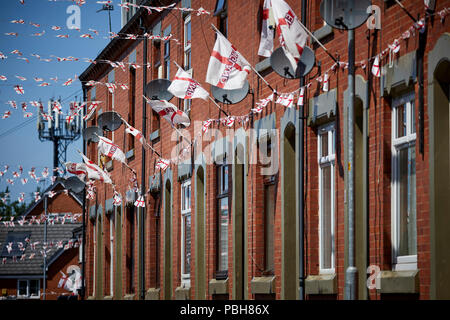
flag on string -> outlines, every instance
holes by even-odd
[[[281,94],[278,98],[276,102],[277,103],[282,105],[286,107],[291,107],[293,106],[294,96],[293,94]]]
[[[126,157],[124,153],[119,147],[118,145],[113,143],[112,141],[105,137],[99,136],[98,149],[100,153],[105,155],[112,159],[119,161],[126,164]]]
[[[158,113],[160,116],[164,118],[173,126],[177,124],[181,124],[187,127],[190,125],[190,119],[185,113],[180,110],[178,110],[176,106],[170,103],[165,100],[150,100],[144,96],[146,100],[150,105],[154,111]]]
[[[206,78],[206,82],[218,87],[225,89],[238,89],[243,87],[248,74],[250,73],[251,65],[222,34],[217,32],[217,38],[209,61]]]
[[[199,98],[207,100],[209,94],[206,90],[202,88],[200,84],[191,77],[188,72],[179,67],[178,70],[171,84],[167,90],[177,97],[183,99],[188,99]]]
[[[281,46],[285,54],[288,58],[292,65],[295,71],[299,60],[301,56],[308,37],[307,31],[303,28],[294,12],[284,0],[271,0],[273,13]]]
[[[138,199],[135,201],[134,205],[137,207],[145,207],[145,202],[144,197],[143,195],[139,195]]]
[[[141,132],[128,124],[127,123],[127,128],[124,130],[128,133],[133,135],[141,144],[145,146],[146,144],[145,138]]]
[[[322,86],[323,91],[327,92],[329,89],[329,77],[328,73],[325,73],[324,75],[323,84],[323,88]]]
[[[301,87],[300,89],[299,98],[297,104],[299,106],[303,106],[304,104],[304,99],[305,87]]]
[[[159,168],[163,171],[165,171],[168,167],[170,164],[170,160],[162,159],[163,158],[159,159],[155,166],[157,167],[155,168]]]
[[[202,129],[203,133],[206,133],[207,132],[209,127],[213,121],[212,119],[207,119],[209,120],[204,121],[202,125]]]
[[[379,77],[380,77],[381,72],[379,71],[381,70],[380,67],[379,55],[378,54],[375,58],[371,71],[374,76]]]

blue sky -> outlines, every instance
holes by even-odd
[[[81,83],[77,79],[69,86],[61,86],[64,81],[82,73],[90,65],[81,58],[94,59],[108,43],[107,35],[109,31],[108,15],[107,11],[95,12],[103,6],[94,0],[88,0],[81,7],[81,31],[68,30],[66,22],[70,15],[66,11],[68,7],[74,4],[71,0],[50,1],[46,0],[25,0],[24,6],[17,0],[7,0],[2,2],[0,14],[0,51],[8,58],[0,61],[0,75],[7,76],[7,81],[0,81],[0,117],[9,109],[12,113],[8,119],[0,119],[0,170],[4,170],[4,165],[10,165],[8,171],[0,180],[0,192],[9,186],[12,201],[17,200],[20,192],[25,192],[27,204],[31,201],[29,193],[35,191],[37,185],[36,181],[29,179],[28,183],[24,185],[16,178],[13,186],[7,184],[6,179],[12,178],[12,171],[18,171],[19,165],[23,165],[24,171],[22,177],[29,178],[28,171],[35,166],[39,178],[44,167],[53,168],[53,143],[49,141],[41,142],[38,138],[36,123],[36,108],[30,105],[29,101],[41,100],[46,108],[49,98],[61,98],[64,113],[68,112],[69,102],[82,99]],[[82,162],[76,150],[82,150],[82,137],[68,146],[67,161]],[[119,32],[121,25],[120,8],[116,4],[111,14],[112,31]],[[27,102],[28,111],[33,113],[33,118],[24,118],[20,103]],[[66,61],[58,62],[51,55],[62,57],[74,56],[81,59],[78,61]],[[47,87],[38,87],[35,77],[42,78],[51,85]],[[29,64],[10,52],[16,49],[23,53],[23,57],[29,59]],[[22,85],[25,91],[24,95],[18,95],[14,90],[14,85]],[[18,109],[13,109],[6,102],[14,99],[18,105]],[[40,61],[31,54],[38,54],[44,59],[53,58],[51,62]],[[82,33],[91,33],[95,39],[79,38]],[[70,38],[56,38],[56,34],[68,34]],[[15,24],[10,21],[23,19],[25,24]],[[61,31],[55,31],[50,28],[54,25],[62,27]],[[18,37],[5,35],[9,32],[19,32]],[[40,183],[41,188],[47,187],[50,181],[49,177],[46,183]],[[100,31],[98,36],[88,30],[90,28]],[[35,33],[40,33],[45,30],[45,34],[40,37],[31,35]],[[19,80],[15,75],[25,77],[26,81]],[[58,76],[58,83],[51,80],[54,76]],[[40,28],[33,26],[30,22],[40,24]]]

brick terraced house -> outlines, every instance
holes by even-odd
[[[349,258],[348,197],[348,108],[349,104],[347,34],[324,23],[319,10],[320,1],[286,0],[297,16],[314,35],[341,63],[337,65],[317,42],[310,37],[307,44],[315,53],[316,65],[303,81],[308,85],[304,99],[305,118],[296,104],[300,80],[285,80],[272,69],[270,59],[258,55],[264,0],[170,1],[141,1],[142,5],[160,7],[174,3],[176,8],[191,8],[196,11],[138,9],[134,15],[128,15],[118,37],[113,38],[81,76],[86,101],[102,101],[86,126],[96,126],[101,112],[116,111],[132,126],[142,132],[151,148],[143,149],[141,143],[125,132],[126,125],[105,134],[125,152],[127,164],[137,172],[138,187],[145,186],[145,209],[133,205],[139,194],[130,189],[130,170],[117,161],[99,156],[96,143],[86,143],[86,156],[107,170],[123,199],[121,206],[114,206],[112,185],[98,183],[95,198],[85,203],[88,217],[86,247],[86,297],[92,299],[344,299]],[[413,26],[414,22],[395,1],[373,0],[374,19],[380,18],[381,29],[368,28],[366,23],[355,29],[355,131],[354,193],[355,205],[354,252],[357,271],[356,299],[450,299],[450,253],[448,249],[450,221],[450,128],[449,117],[450,47],[449,0],[437,1],[435,10],[428,13],[423,33]],[[261,99],[267,98],[273,92],[254,71],[248,73],[249,92],[240,103],[219,105],[226,113],[235,117],[235,123],[228,126],[215,119],[227,119],[211,100],[173,98],[170,102],[190,116],[191,125],[177,131],[147,104],[144,109],[147,84],[158,78],[173,80],[177,71],[175,62],[186,70],[210,93],[211,85],[205,82],[209,60],[216,36],[210,24],[214,24],[278,94],[259,113],[251,111]],[[424,18],[426,13],[423,0],[401,1],[412,17]],[[300,179],[299,164],[302,120],[304,124],[304,194],[299,196]],[[380,60],[380,78],[371,72],[375,57],[393,44],[395,39],[400,39],[400,51],[387,50]],[[160,158],[175,158],[180,155],[182,160],[162,171],[154,166]],[[278,95],[295,92],[294,107],[288,107],[276,102]],[[128,84],[128,90],[117,88],[112,94],[103,83]],[[202,121],[214,120],[205,134],[201,133]],[[186,149],[180,133],[196,143]],[[104,60],[126,63],[124,69],[112,66]],[[162,37],[173,35],[169,40],[141,37],[145,34]],[[142,35],[136,39],[125,39],[124,34]],[[270,165],[266,160],[261,149],[268,150]],[[324,91],[325,72],[328,76],[328,90]],[[302,197],[303,201],[303,226],[300,221]],[[197,14],[200,7],[211,14]],[[86,85],[91,79],[98,82],[94,86]],[[302,2],[306,13],[302,19]],[[275,48],[280,46],[275,35]]]

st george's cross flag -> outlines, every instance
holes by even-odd
[[[85,164],[84,163],[80,163],[66,162],[65,164],[67,171],[68,172],[77,176],[81,181],[85,181],[85,178],[88,173],[87,174],[87,169]]]
[[[307,31],[303,28],[294,12],[284,0],[271,0],[272,8],[275,21],[277,33],[278,34],[281,46],[285,54],[295,69],[301,56],[308,37]]]
[[[274,30],[271,26],[270,22],[271,22],[270,18],[273,18],[273,15],[271,7],[271,0],[265,0],[264,2],[262,16],[261,34],[261,38],[259,47],[258,51],[258,55],[266,57],[270,57],[273,51],[273,46]]]
[[[82,157],[84,162],[85,162],[87,174],[88,179],[96,180],[100,180],[100,181],[105,183],[112,184],[112,181],[109,175],[104,171],[97,165],[83,154],[81,154]]]
[[[123,163],[126,163],[126,157],[124,153],[119,147],[118,145],[113,143],[112,141],[105,137],[99,136],[98,149],[100,153],[105,155],[112,159],[117,160]]]
[[[189,117],[185,113],[180,110],[178,110],[176,106],[170,103],[165,100],[150,100],[144,96],[147,102],[152,108],[156,112],[162,117],[166,119],[173,127],[177,124],[181,124],[187,127],[190,125],[190,121]]]
[[[250,73],[251,65],[222,34],[216,31],[217,37],[209,62],[206,78],[206,82],[223,89],[231,90],[232,89],[239,89],[243,87],[248,74]]]
[[[147,144],[146,143],[145,138],[141,132],[130,125],[127,124],[127,128],[124,130],[128,133],[131,134],[143,145]]]
[[[168,91],[174,95],[179,98],[186,99],[200,98],[206,100],[207,100],[209,94],[206,90],[202,88],[200,84],[191,77],[188,72],[179,67],[178,70],[171,84],[168,88]]]

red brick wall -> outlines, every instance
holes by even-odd
[[[382,270],[391,270],[391,136],[391,109],[389,99],[380,98],[379,78],[371,79],[369,114],[369,200],[369,263],[379,265]],[[335,261],[338,284],[338,299],[343,299],[345,279],[345,242],[344,169],[346,171],[344,141],[344,106],[343,94],[347,87],[347,71],[339,68],[336,73],[330,72],[330,89],[337,88],[338,104],[338,114],[336,121],[337,138],[335,176],[336,221],[335,240]],[[427,69],[425,66],[425,153],[422,157],[416,144],[416,155],[418,267],[420,271],[420,299],[428,299],[430,282],[429,177],[428,158]],[[317,146],[317,131],[315,127],[307,127],[305,140],[306,152],[306,189],[305,233],[306,276],[319,274],[319,216]],[[264,211],[263,186],[258,166],[250,165],[249,169],[247,194],[248,204],[247,218],[248,244],[248,288],[252,277],[261,275],[259,268],[264,261],[263,215]],[[260,29],[259,25],[261,0],[243,2],[229,1],[228,37],[233,44],[253,66],[263,59],[257,55]],[[368,53],[367,30],[365,24],[356,30],[356,61],[362,61],[381,51],[411,25],[411,21],[397,5],[386,7],[384,1],[372,1],[381,8],[382,30],[375,35],[371,31],[371,47]],[[209,24],[217,19],[207,16],[198,16],[194,13],[191,17],[192,31],[192,63],[195,78],[208,90],[210,85],[204,82],[211,50],[214,45],[214,34]],[[214,166],[208,165],[206,169],[206,282],[214,278],[216,267],[216,175]],[[172,273],[173,290],[180,285],[180,184],[177,180],[177,166],[172,165],[173,178],[172,183],[173,208],[172,233],[173,240]],[[145,236],[146,264],[146,288],[157,286],[155,267],[156,259],[154,255],[157,240],[155,235],[154,198],[147,195]],[[254,99],[250,93],[240,104],[223,107],[234,116],[247,115],[253,103],[268,96],[271,92],[258,78],[254,72],[248,76]],[[171,24],[173,37],[180,40],[180,46],[171,40],[171,60],[182,64],[183,50],[183,31],[180,12],[175,12],[163,15],[162,30]],[[276,299],[281,298],[281,175],[278,180],[275,226]],[[211,102],[197,99],[192,102],[191,125],[187,130],[194,138],[194,121],[218,117],[218,109]],[[160,126],[160,139],[151,146],[167,159],[175,155],[170,153],[177,142],[170,140],[174,129],[162,118]],[[333,35],[324,43],[330,52],[342,61],[347,61],[347,33],[335,30]],[[118,162],[114,162],[114,169],[110,172],[117,189],[124,196],[131,176],[130,171]],[[142,130],[143,107],[141,98],[143,75],[143,67],[136,71],[136,129]],[[298,88],[298,81],[286,80],[272,72],[264,78],[279,92],[290,92]],[[443,24],[436,18],[433,24],[429,24],[427,50],[432,49],[438,38],[450,28],[447,20]],[[191,299],[195,297],[195,228],[196,224],[194,196],[192,203]],[[312,31],[324,25],[318,13],[319,1],[310,1],[307,11],[307,24]],[[115,110],[126,118],[129,105],[128,92],[118,88],[115,94]],[[136,170],[139,186],[141,182],[142,147],[136,142],[133,157],[127,164]],[[233,282],[233,240],[231,231],[234,223],[231,218],[229,226],[229,290],[231,298]],[[164,291],[163,274],[164,259],[163,224],[160,223],[159,261],[160,265],[159,280],[162,293]],[[315,46],[316,60],[322,63],[322,73],[334,64],[322,48]],[[146,161],[145,184],[148,189],[148,177],[154,173],[154,166],[157,156],[150,151],[146,151]],[[280,129],[280,121],[284,113],[284,106],[267,107],[254,121],[274,111],[276,115],[276,126]],[[400,56],[417,49],[419,36],[409,38],[408,42],[401,42]],[[404,4],[413,16],[423,15],[423,1],[409,1]],[[114,142],[118,143],[122,150],[128,149],[123,126],[114,132]],[[112,192],[109,186],[104,190],[102,185],[97,184],[99,204],[112,197]],[[129,72],[116,67],[114,80],[118,83],[129,83]],[[198,0],[192,0],[192,8],[204,7],[208,11],[214,11],[214,1],[206,3]],[[307,91],[308,99],[322,93],[313,78],[306,77],[314,84]],[[147,138],[153,130],[152,120],[154,116],[147,105]],[[97,100],[106,101],[107,89],[102,85],[97,85]],[[136,44],[136,62],[142,65],[143,41]],[[366,79],[371,76],[369,64],[365,69],[357,66],[356,73]],[[300,1],[287,0],[295,12],[300,18]],[[92,276],[92,247],[89,241],[88,278]],[[127,249],[129,227],[125,221],[122,244]],[[123,266],[124,292],[129,281],[127,267],[124,260]],[[115,54],[126,62],[132,47]],[[450,1],[438,1],[437,11],[450,6]],[[148,61],[153,61],[153,47],[149,40]],[[87,153],[94,162],[96,158],[95,146]],[[147,73],[147,81],[155,79],[153,67]],[[373,289],[370,294],[371,299],[380,299]],[[106,74],[94,80],[108,82]],[[175,75],[176,68],[172,63],[170,79]],[[108,249],[109,241],[106,230],[104,243]],[[164,216],[164,202],[161,206],[161,223]],[[193,196],[195,188],[195,178],[191,179]],[[180,107],[178,99],[174,98],[171,102]],[[310,75],[316,75],[318,68],[314,68]],[[222,134],[226,133],[224,126],[219,126]],[[137,265],[135,265],[135,281],[137,281]],[[203,141],[203,150],[210,143]],[[108,287],[109,280],[105,280],[105,291]],[[135,245],[135,260],[139,253]],[[101,108],[106,111],[106,104],[102,103]],[[416,98],[419,87],[415,84]],[[219,128],[216,123],[209,128]],[[242,125],[235,123],[235,130]],[[107,279],[109,271],[104,272]]]

